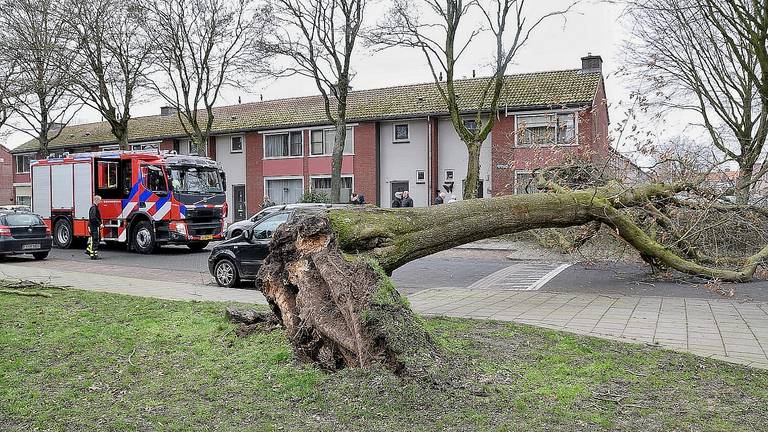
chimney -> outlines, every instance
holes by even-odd
[[[602,64],[603,62],[601,56],[588,53],[588,55],[581,58],[582,64],[581,73],[602,73]]]
[[[175,107],[169,106],[165,105],[167,106],[162,106],[160,110],[160,115],[163,116],[169,116],[173,115],[177,113],[177,109]]]

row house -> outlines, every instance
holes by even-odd
[[[7,205],[12,205],[16,204],[13,181],[14,183],[14,169],[13,165],[14,159],[9,149],[2,145],[0,145],[0,206]]]
[[[454,83],[466,127],[478,127],[476,115],[480,106],[481,123],[495,117],[493,129],[481,148],[481,186],[477,193],[480,198],[526,191],[533,169],[561,163],[569,157],[592,160],[609,155],[608,116],[600,56],[582,57],[581,67],[576,69],[511,75],[506,76],[498,113],[483,107],[482,94],[488,78],[463,79]],[[416,206],[428,206],[442,189],[461,199],[468,157],[465,144],[458,138],[435,82],[350,92],[348,106],[348,130],[342,165],[342,175],[344,198],[355,191],[364,195],[367,201],[388,208],[396,191],[409,190]],[[240,104],[215,108],[208,155],[221,163],[227,175],[227,196],[233,219],[241,219],[257,211],[267,194],[276,203],[297,203],[308,190],[328,191],[330,187],[331,154],[336,132],[326,119],[321,96],[310,96]],[[132,119],[129,126],[129,142],[133,150],[150,149],[171,150],[184,154],[195,153],[174,111],[164,107],[159,115]],[[68,126],[49,146],[54,153],[116,149],[108,124],[103,122]],[[28,166],[39,146],[33,139],[14,150],[16,171],[14,182],[17,200],[27,201],[29,179]]]

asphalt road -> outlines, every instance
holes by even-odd
[[[643,264],[611,263],[589,264],[575,263],[538,289],[545,292],[576,293],[592,293],[699,298],[722,298],[714,289],[728,292],[732,291],[735,299],[768,301],[768,281],[760,281],[744,284],[708,284],[704,281],[680,276],[674,277],[653,275]],[[193,252],[182,246],[163,247],[152,256],[130,253],[119,247],[103,247],[101,253],[104,260],[93,262],[80,250],[75,249],[67,250],[53,249],[47,261],[38,262],[25,258],[6,258],[5,262],[28,266],[41,266],[66,270],[82,271],[97,274],[104,272],[121,276],[182,282],[212,283],[206,266],[211,247],[199,252]],[[516,262],[507,259],[504,251],[490,251],[454,249],[412,262],[395,271],[392,277],[397,287],[407,294],[431,288],[452,287],[466,287]]]

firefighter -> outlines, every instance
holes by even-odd
[[[93,198],[93,204],[89,211],[89,222],[90,236],[88,240],[87,252],[91,260],[97,260],[101,259],[98,254],[98,248],[100,241],[100,229],[102,222],[102,220],[98,206],[101,201],[101,197],[96,194]]]

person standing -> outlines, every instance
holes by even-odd
[[[437,205],[444,204],[445,200],[445,196],[446,196],[445,192],[439,192],[434,201],[434,205]]]
[[[91,260],[97,260],[101,259],[98,253],[98,249],[100,241],[100,229],[102,224],[102,220],[99,208],[99,204],[101,201],[101,197],[96,194],[93,198],[93,203],[89,211],[89,224],[90,236],[88,241],[87,252]]]
[[[398,208],[402,207],[402,192],[397,192],[393,195],[395,196],[391,204],[392,209],[393,208]]]
[[[365,203],[365,199],[363,195],[356,192],[353,192],[351,196],[350,202],[353,204],[362,205],[366,204]]]
[[[402,207],[413,207],[414,205],[413,200],[410,196],[409,191],[403,191],[402,196]]]

